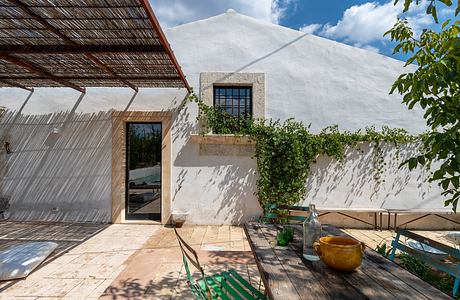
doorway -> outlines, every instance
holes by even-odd
[[[127,122],[126,127],[126,185],[125,216],[126,220],[148,220],[161,221],[162,201],[162,142],[163,138],[162,133],[162,122]]]

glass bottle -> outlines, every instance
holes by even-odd
[[[321,236],[321,224],[318,219],[318,215],[314,204],[310,204],[309,207],[310,214],[305,220],[303,224],[303,257],[308,260],[313,261],[318,261],[319,258],[315,251],[313,247],[313,243],[318,240]]]

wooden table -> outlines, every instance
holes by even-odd
[[[369,248],[366,249],[362,265],[356,270],[350,273],[337,272],[328,268],[321,262],[311,262],[302,258],[302,227],[298,225],[288,225],[294,227],[295,233],[294,242],[290,243],[288,247],[281,247],[276,245],[276,234],[283,226],[277,225],[254,223],[246,223],[245,229],[252,251],[254,255],[268,295],[270,299],[352,299],[356,300],[361,299],[451,299],[450,297]],[[323,225],[323,235],[347,235],[334,226]]]

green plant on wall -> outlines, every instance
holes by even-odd
[[[377,154],[374,173],[382,174],[384,165],[381,147],[382,143],[391,143],[396,146],[407,143],[416,142],[419,138],[410,135],[403,129],[384,127],[379,132],[373,127],[366,128],[363,132],[340,132],[337,126],[331,126],[324,129],[318,134],[311,133],[309,127],[300,122],[290,119],[283,122],[271,120],[253,120],[249,118],[245,121],[244,126],[238,126],[240,121],[225,113],[203,103],[196,95],[192,94],[190,100],[198,104],[199,110],[198,120],[202,123],[202,134],[211,132],[228,133],[239,135],[249,135],[255,142],[255,155],[259,177],[257,182],[258,192],[258,198],[262,206],[267,203],[273,203],[293,205],[302,201],[306,193],[306,183],[310,171],[310,167],[315,161],[319,155],[326,155],[343,161],[347,147],[357,147],[360,143],[367,142],[372,147],[381,149],[373,152]],[[230,120],[226,123],[222,122],[223,117]]]

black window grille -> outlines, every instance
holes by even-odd
[[[252,87],[242,86],[220,86],[222,87],[214,86],[214,107],[221,111],[240,119],[245,118],[252,117]]]

